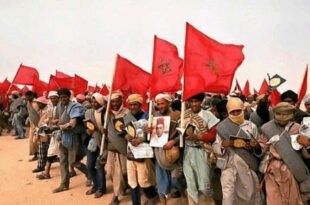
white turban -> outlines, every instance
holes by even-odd
[[[57,92],[58,91],[50,91],[48,95],[48,98],[53,97],[59,97],[59,96]]]
[[[164,99],[168,101],[168,102],[172,102],[172,99],[170,95],[165,93],[161,93],[157,95],[156,94],[155,101],[156,102],[160,99]]]
[[[106,99],[105,98],[102,94],[98,93],[95,93],[92,95],[93,99],[94,97],[96,101],[102,106],[103,106]]]

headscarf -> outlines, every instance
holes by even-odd
[[[59,97],[59,96],[57,92],[58,91],[50,91],[48,95],[48,98],[53,97]]]
[[[123,97],[123,93],[122,95],[121,91],[117,90],[118,91],[113,91],[111,94],[111,100],[116,99],[120,97]]]
[[[243,107],[244,107],[243,103],[241,99],[236,97],[231,97],[228,101],[226,107],[228,112],[228,116],[230,120],[231,120],[235,123],[239,125],[241,125],[244,121],[244,114]],[[241,110],[241,113],[237,116],[231,114],[232,110],[233,111],[236,110]]]
[[[159,99],[164,99],[168,101],[168,102],[172,102],[172,99],[170,95],[165,93],[161,93],[157,95],[156,95],[155,99],[156,103]]]
[[[138,94],[132,94],[128,96],[127,101],[128,104],[136,102],[142,104],[143,100],[143,99],[142,95]]]
[[[85,99],[85,95],[83,94],[80,94],[76,95],[76,98],[77,102],[82,103]]]
[[[294,116],[293,111],[294,111],[294,107],[290,104],[286,102],[281,102],[279,103],[273,107],[274,119],[277,123],[283,126],[287,124],[288,122],[292,120]]]
[[[48,99],[47,99],[43,96],[40,97],[35,99],[34,98],[34,102],[38,102],[44,104],[48,104]]]
[[[103,95],[99,93],[95,93],[91,96],[102,106],[104,105],[105,99]]]

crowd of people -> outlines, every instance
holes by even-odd
[[[100,198],[107,192],[106,182],[109,178],[112,182],[114,196],[109,205],[121,204],[121,195],[130,194],[133,205],[140,205],[142,192],[148,200],[143,204],[169,204],[169,198],[187,197],[189,205],[199,204],[250,205],[261,204],[276,205],[280,204],[287,205],[307,204],[310,199],[310,151],[310,98],[304,99],[305,111],[299,110],[298,95],[290,90],[281,94],[281,102],[271,108],[270,103],[270,89],[263,95],[252,95],[245,97],[236,92],[228,96],[203,93],[190,97],[186,102],[186,110],[181,114],[181,103],[179,94],[172,95],[160,92],[155,98],[151,116],[142,107],[145,100],[141,95],[134,93],[125,98],[120,91],[113,91],[109,99],[101,94],[85,92],[74,97],[68,89],[62,88],[57,91],[51,91],[45,96],[38,96],[30,90],[23,96],[13,90],[11,94],[8,109],[1,108],[0,131],[15,129],[16,140],[26,138],[25,126],[29,125],[29,154],[33,157],[29,160],[37,160],[37,166],[33,171],[39,180],[51,179],[50,169],[54,162],[59,162],[61,179],[58,187],[54,189],[53,194],[70,189],[70,178],[76,175],[76,168],[85,175],[86,185],[90,187],[84,194]],[[162,119],[168,115],[170,120],[167,142],[161,147],[152,147],[153,157],[147,154],[136,157],[136,148],[149,146],[154,126],[158,133],[163,127]],[[158,125],[146,124],[139,135],[134,134],[128,127],[136,122],[144,122],[150,118],[158,117]],[[81,162],[86,155],[86,165]]]

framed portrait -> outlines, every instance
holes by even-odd
[[[158,117],[154,117],[152,123],[152,130],[150,142],[150,146],[153,147],[162,147],[167,143],[169,138],[170,120],[170,116],[162,116]]]

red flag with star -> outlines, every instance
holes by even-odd
[[[125,58],[124,58],[119,55],[117,55],[116,66],[115,71],[115,75],[113,80],[112,91],[117,90],[121,90],[124,95],[124,100],[126,100],[129,95],[134,93],[142,95],[145,103],[146,101],[146,94],[149,89],[150,85],[150,74],[131,62]],[[147,108],[146,104],[144,103],[143,109]]]
[[[49,84],[45,82],[38,79],[39,80],[35,80],[34,85],[33,83],[32,91],[36,92],[38,96],[43,96],[45,93],[45,96],[48,92],[49,88]],[[45,97],[47,97],[46,95]]]
[[[185,54],[184,63],[184,87],[183,100],[186,100],[192,96],[202,92],[221,93],[228,94],[230,91],[233,78],[236,70],[245,58],[242,52],[243,47],[242,45],[222,44],[212,39],[196,29],[187,22],[186,27]]]
[[[153,62],[152,69],[151,80],[150,95],[150,99],[154,99],[157,94],[163,92],[175,92],[182,89],[181,80],[183,69],[183,60],[179,57],[177,47],[171,43],[165,40],[159,38],[155,35],[154,40]]]
[[[300,104],[301,100],[302,101],[306,94],[307,90],[307,86],[308,72],[308,65],[307,65],[303,80],[299,93],[298,98],[298,103],[296,104]]]
[[[109,90],[107,86],[105,85],[101,88],[100,93],[105,96],[109,94]]]
[[[276,105],[280,102],[281,102],[281,93],[276,89],[275,89],[271,91],[270,96],[270,106],[272,106],[272,107]]]
[[[84,93],[87,89],[88,85],[88,81],[80,76],[75,74],[74,79],[74,93],[75,95],[80,94],[84,94]]]
[[[71,77],[71,76],[57,70],[56,71],[56,75],[54,75],[58,78],[67,78]]]
[[[35,68],[27,66],[21,64],[16,74],[12,83],[13,84],[17,84],[32,85],[35,80],[39,79],[39,74],[37,70]]]
[[[243,90],[242,92],[242,96],[243,95],[246,97],[248,97],[250,94],[251,96],[250,89],[249,81],[247,80]]]

